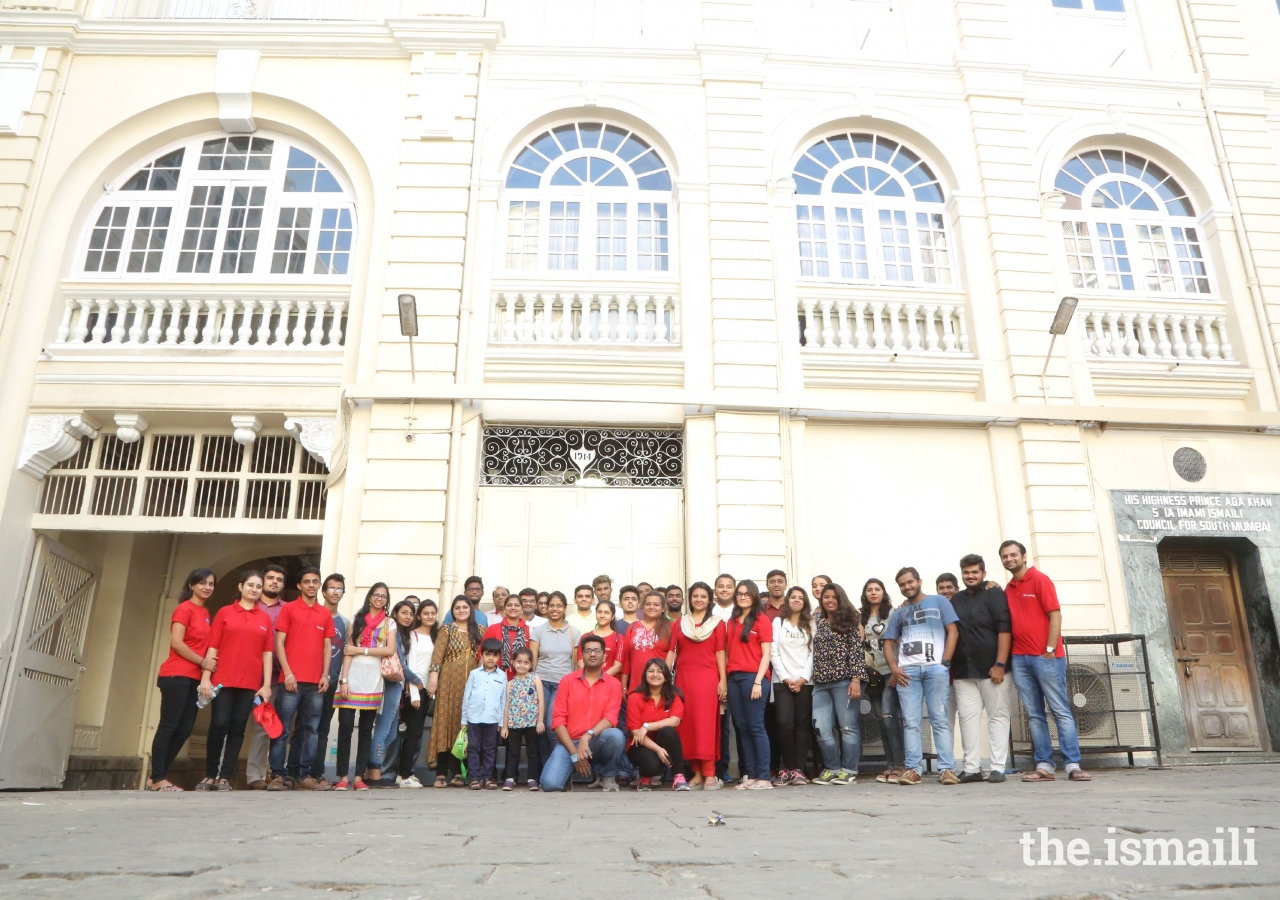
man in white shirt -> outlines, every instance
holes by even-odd
[[[733,600],[736,583],[732,575],[722,574],[715,581],[713,603],[711,610],[712,614],[723,621],[727,621],[731,617],[734,606]]]
[[[727,622],[733,613],[736,581],[732,575],[722,574],[716,578],[711,609],[711,613],[719,619]],[[730,747],[730,737],[731,717],[722,710],[720,739],[721,747],[720,758],[716,764],[718,778],[727,784],[733,781],[728,774]],[[739,761],[745,758],[741,746],[740,737],[737,741]]]
[[[594,607],[595,599],[593,589],[587,585],[580,585],[575,589],[574,598],[575,609],[566,615],[566,621],[582,635],[590,633],[595,629],[597,623]]]
[[[522,607],[522,616],[530,632],[539,625],[546,623],[547,619],[537,614],[537,591],[531,587],[527,587],[520,592],[519,596]]]

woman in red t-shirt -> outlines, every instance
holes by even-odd
[[[705,582],[697,582],[688,589],[689,612],[680,618],[673,633],[672,651],[668,658],[676,667],[676,685],[685,700],[685,714],[679,726],[684,755],[692,767],[691,789],[718,790],[721,785],[716,776],[716,762],[720,756],[721,703],[727,698],[726,649],[726,632],[723,623],[712,612],[712,589]]]
[[[196,785],[196,790],[231,791],[230,779],[235,771],[247,721],[258,697],[265,703],[271,701],[274,640],[274,626],[267,613],[257,608],[264,582],[262,573],[251,569],[241,576],[238,600],[219,609],[213,620],[206,656],[214,667],[212,672],[206,668],[201,675],[200,696],[207,699],[213,694],[215,677],[220,691],[212,699],[206,747],[206,778]]]
[[[603,599],[598,602],[595,610],[597,626],[591,633],[604,640],[605,650],[605,657],[603,665],[605,673],[617,677],[622,671],[622,651],[624,638],[613,628],[616,615],[616,608],[611,600]],[[581,669],[583,666],[580,640],[579,647],[575,652],[576,668]]]
[[[679,728],[684,712],[683,698],[675,687],[672,672],[664,660],[653,658],[645,664],[640,682],[629,698],[626,722],[629,738],[628,757],[641,773],[637,790],[648,791],[655,778],[660,780],[665,767],[670,766],[673,772],[673,791],[690,791],[683,774],[684,762]]]
[[[737,585],[735,592],[735,608],[727,624],[728,698],[735,731],[743,737],[743,751],[746,758],[744,777],[736,789],[772,789],[769,770],[770,747],[764,724],[764,716],[770,689],[768,677],[772,640],[772,622],[765,614],[757,586],[752,580],[744,580]]]
[[[197,568],[188,575],[181,592],[178,605],[171,617],[169,654],[158,670],[157,686],[161,693],[160,717],[153,740],[151,759],[151,774],[146,783],[146,790],[174,792],[183,790],[167,780],[167,772],[193,730],[197,713],[197,696],[202,670],[213,668],[213,663],[205,659],[211,627],[206,603],[215,590],[217,578],[209,568]]]

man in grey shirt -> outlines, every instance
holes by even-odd
[[[544,708],[547,728],[540,737],[544,759],[548,759],[551,749],[551,736],[554,732],[551,723],[551,713],[560,679],[574,671],[576,664],[575,652],[582,634],[565,620],[567,601],[563,594],[557,591],[550,596],[547,607],[547,621],[531,630],[529,647],[533,651],[535,671],[543,683],[545,695]]]

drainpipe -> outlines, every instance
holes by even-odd
[[[1277,364],[1276,349],[1262,294],[1259,274],[1242,214],[1234,180],[1228,160],[1216,111],[1209,92],[1209,74],[1198,32],[1188,6],[1188,0],[1178,0],[1184,33],[1192,58],[1193,65],[1200,80],[1200,93],[1206,113],[1218,166],[1227,192],[1239,250],[1246,271],[1248,288],[1258,322],[1264,333],[1264,349],[1273,392],[1273,401],[1280,405],[1280,368]]]
[[[456,556],[458,543],[457,536],[459,497],[461,489],[460,462],[462,443],[462,426],[465,409],[464,400],[455,400],[452,405],[445,516],[440,600],[442,607],[455,595],[459,579]],[[476,249],[476,240],[468,239],[465,246],[463,280],[461,292],[455,370],[455,384],[462,386],[468,382],[468,362]],[[471,165],[467,231],[470,239],[478,225],[478,212],[480,188],[478,169],[483,102],[486,92],[488,69],[488,53],[482,50],[479,61]]]

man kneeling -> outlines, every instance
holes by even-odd
[[[583,668],[563,677],[555,695],[551,725],[558,741],[542,770],[541,787],[544,792],[562,791],[570,787],[573,772],[588,778],[595,771],[600,778],[603,791],[617,792],[616,771],[625,743],[625,735],[616,727],[622,698],[621,682],[603,671],[605,652],[604,640],[595,634],[587,634],[580,643]]]

